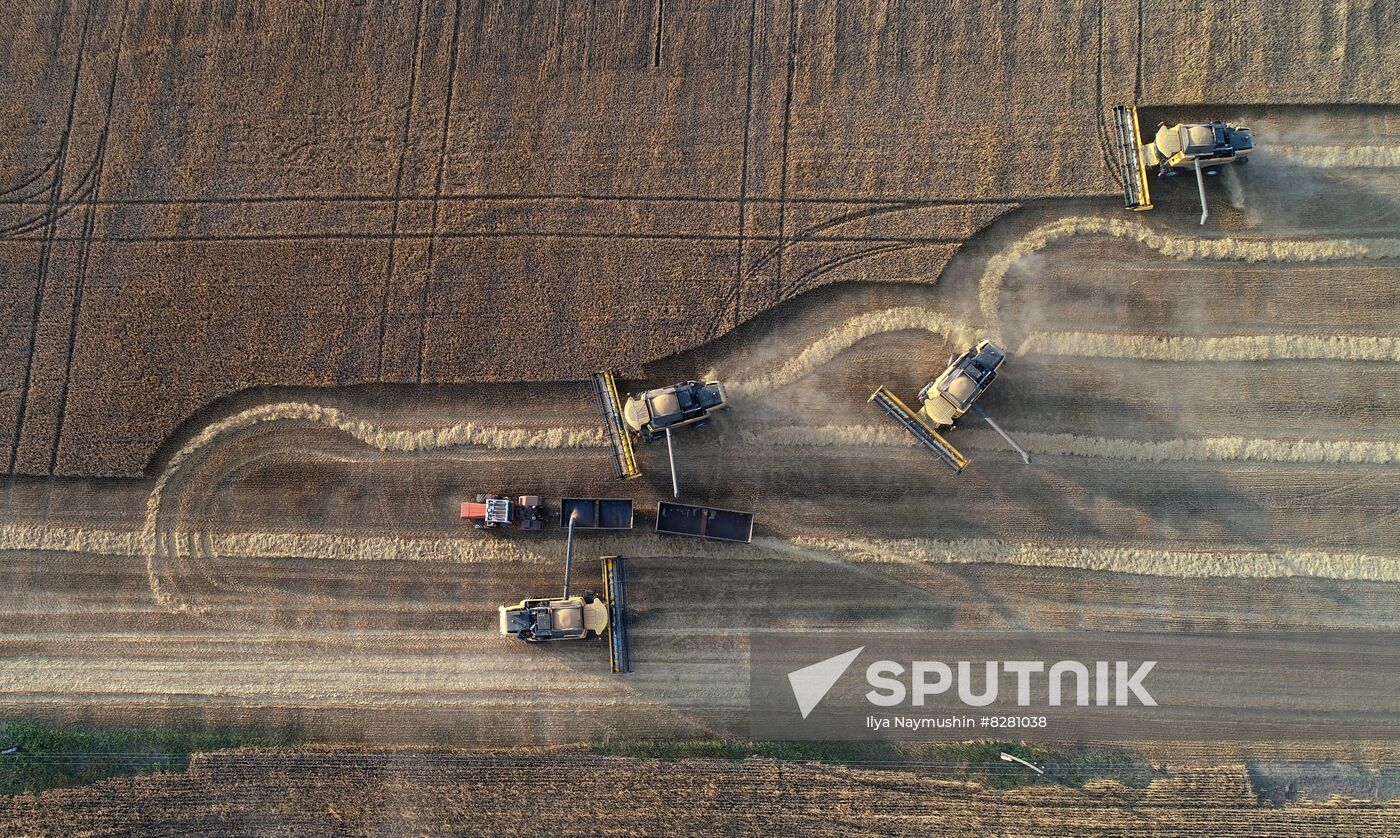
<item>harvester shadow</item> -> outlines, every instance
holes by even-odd
[[[1400,216],[1400,202],[1393,191],[1374,188],[1379,179],[1395,185],[1395,170],[1358,167],[1327,168],[1310,164],[1329,147],[1348,148],[1367,145],[1368,133],[1376,133],[1375,140],[1394,145],[1391,132],[1380,126],[1393,121],[1396,108],[1335,105],[1276,106],[1194,105],[1187,107],[1141,108],[1142,130],[1151,135],[1160,121],[1170,124],[1217,117],[1253,128],[1258,146],[1247,165],[1230,165],[1236,183],[1228,183],[1229,173],[1205,178],[1212,220],[1200,227],[1196,182],[1190,173],[1164,179],[1149,175],[1157,222],[1188,235],[1213,235],[1217,230],[1261,227],[1272,232],[1311,233],[1335,230],[1340,237],[1371,231],[1393,231]],[[1328,123],[1337,118],[1352,126],[1344,129]],[[1271,149],[1296,146],[1288,156]],[[1357,124],[1376,124],[1358,133]]]
[[[1360,604],[1337,580],[1313,575],[1316,570],[1298,565],[1287,556],[1290,549],[1327,551],[1336,547],[1279,534],[1278,526],[1296,513],[1279,506],[1265,506],[1238,487],[1252,482],[1242,476],[1269,470],[1326,470],[1329,466],[1213,461],[1136,461],[1092,457],[1041,457],[1038,463],[1047,469],[1048,498],[1061,502],[1060,520],[1067,524],[1078,516],[1084,530],[1092,530],[1107,543],[1186,552],[1257,553],[1284,569],[1289,585],[1334,607]],[[1239,630],[1258,620],[1270,624],[1287,615],[1259,611],[1192,628]],[[1169,424],[1162,428],[1168,438],[1188,438],[1197,430]],[[1115,416],[1139,412],[1132,405],[1115,404]],[[1152,426],[1153,418],[1125,420],[1134,426]],[[1104,522],[1126,517],[1118,527]],[[1132,523],[1133,515],[1146,522],[1140,526]]]
[[[1254,235],[1305,235],[1330,234],[1338,238],[1380,233],[1392,233],[1400,223],[1400,201],[1353,173],[1303,166],[1261,148],[1249,166],[1237,166],[1205,179],[1210,215],[1205,225],[1199,224],[1199,194],[1193,177],[1181,176],[1153,180],[1153,198],[1159,211],[1153,222],[1182,235],[1211,237],[1236,231]],[[1386,178],[1394,184],[1398,176],[1390,173]]]
[[[757,632],[782,634],[887,632],[893,629],[926,634],[948,629],[954,622],[957,608],[935,589],[913,584],[859,564],[848,564],[809,550],[774,551],[765,536],[753,547],[719,548],[702,559],[667,553],[672,540],[658,540],[655,553],[627,558],[628,590],[633,673],[617,676],[629,702],[669,710],[674,721],[702,736],[747,737],[746,721],[750,635]],[[531,656],[567,652],[556,659],[585,676],[608,664],[605,649],[531,649]],[[655,732],[620,727],[617,735],[637,737]]]

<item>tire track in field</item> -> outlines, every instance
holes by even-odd
[[[411,138],[411,126],[417,89],[418,68],[421,58],[421,36],[425,0],[419,0],[416,10],[409,80],[398,160],[395,172],[393,205],[390,234],[387,250],[384,280],[380,303],[376,352],[376,380],[384,382],[383,373],[384,344],[387,328],[388,313],[393,285],[402,202],[402,188],[406,157]]]
[[[61,384],[47,468],[50,475],[56,473],[69,396],[77,334],[80,324],[91,247],[96,224],[97,204],[100,194],[119,72],[126,41],[129,0],[123,4],[118,27],[117,44],[108,82],[102,128],[90,167],[93,171],[90,192],[82,229],[82,240],[70,310]]]
[[[162,560],[186,559],[174,545],[191,542],[159,526],[167,488],[198,453],[228,434],[271,421],[300,421],[335,429],[381,451],[416,452],[471,445],[502,449],[544,449],[602,447],[601,431],[590,429],[501,429],[466,423],[429,429],[393,430],[351,417],[341,410],[307,403],[278,403],[252,408],[209,426],[177,452],[155,483],[147,501],[145,521],[139,537],[151,591],[157,602],[175,612],[199,612],[164,586],[158,567]],[[1213,460],[1244,459],[1295,462],[1391,463],[1397,460],[1396,446],[1382,443],[1353,442],[1298,442],[1229,438],[1144,442],[1036,434],[1032,444],[1068,455],[1150,460],[1194,459]],[[513,546],[448,539],[407,540],[391,538],[373,542],[373,556],[395,555],[392,545],[411,544],[408,555],[453,556],[461,562],[474,551],[487,550],[484,561],[529,561]],[[286,548],[285,535],[211,536],[209,551],[221,553],[230,548],[243,555],[277,557],[297,552],[306,555],[322,536],[304,535],[296,548]],[[807,444],[823,434],[854,434],[857,443],[888,444],[888,429],[796,429],[770,430],[774,437],[762,441],[767,445],[788,435],[806,435],[806,439],[794,438],[790,444]],[[76,538],[73,543],[97,547],[127,549],[126,535],[112,536],[114,543],[98,537]],[[336,542],[336,555],[359,554],[365,542],[359,538]],[[2,531],[19,543],[27,542],[34,534],[23,529]],[[637,553],[639,545],[630,541],[618,544],[615,551]],[[63,540],[46,534],[37,543],[53,545]]]
[[[1348,360],[1400,362],[1400,338],[1360,335],[1237,335],[1206,337],[1171,337],[1073,332],[1032,332],[1019,344],[1016,354],[1064,355],[1145,360],[1199,361],[1280,360]],[[936,309],[910,306],[889,308],[855,316],[808,345],[792,359],[766,373],[730,384],[728,390],[736,395],[751,396],[796,382],[871,336],[907,330],[923,330],[946,338],[952,343],[970,343],[979,335],[1000,338],[995,329],[984,329]]]
[[[167,488],[192,458],[212,443],[232,433],[272,421],[301,421],[334,429],[382,451],[410,452],[471,445],[510,449],[580,447],[603,446],[602,429],[574,429],[558,428],[538,430],[496,428],[469,422],[436,428],[409,430],[391,430],[367,421],[355,419],[338,409],[309,403],[287,402],[263,405],[246,410],[206,427],[175,454],[157,479],[148,497],[142,534],[148,579],[154,597],[159,603],[176,612],[191,612],[187,603],[180,602],[162,585],[157,567],[162,559],[180,559],[166,548],[159,523]]]
[[[1400,442],[1357,440],[1297,440],[1233,437],[1217,437],[1149,441],[1018,431],[1016,435],[1038,456],[1068,456],[1144,462],[1261,462],[1295,464],[1387,465],[1400,463]],[[918,443],[896,425],[827,425],[818,427],[790,426],[755,432],[741,432],[740,439],[755,446],[840,447],[914,447]],[[998,449],[1006,447],[992,431],[962,430],[958,436],[969,449]]]
[[[73,112],[80,81],[86,48],[87,29],[92,11],[91,4],[85,10],[84,24],[74,59],[74,65],[70,87],[68,119],[52,154],[43,167],[26,179],[0,190],[0,197],[8,202],[24,202],[54,188],[58,176],[49,179],[47,186],[41,186],[32,193],[17,195],[39,181],[56,168],[65,155],[73,124]],[[55,53],[59,44],[55,44]]]
[[[39,260],[38,271],[31,300],[27,348],[9,455],[8,473],[14,474],[25,424],[35,351],[53,247],[62,195],[64,175],[76,110],[80,79],[92,15],[92,6],[88,5],[84,15],[72,85],[68,104],[65,128],[60,140],[56,164],[53,170],[50,193],[44,218],[44,233]]]
[[[1231,237],[1205,238],[1158,232],[1141,223],[1090,216],[1071,216],[1035,228],[989,260],[979,281],[979,298],[982,315],[994,322],[999,315],[1001,289],[1007,274],[1017,262],[1058,242],[1085,236],[1103,236],[1136,242],[1163,255],[1182,261],[1208,260],[1212,261],[1267,262],[1326,262],[1353,259],[1400,259],[1400,238],[1324,239],[1244,239]]]
[[[1316,168],[1400,168],[1400,146],[1337,146],[1272,144],[1263,149],[1269,154],[1275,154],[1295,164]]]
[[[1114,572],[1180,578],[1275,578],[1300,576],[1353,581],[1400,582],[1400,557],[1310,550],[1245,551],[1171,550],[1104,545],[1078,546],[980,539],[869,539],[759,536],[751,545],[729,545],[699,541],[671,540],[662,544],[652,535],[591,537],[590,542],[599,552],[642,557],[664,555],[672,558],[740,562],[805,561],[865,564],[1002,564]],[[472,564],[516,563],[554,566],[563,560],[564,544],[557,538],[524,546],[498,541],[436,537],[350,536],[314,533],[247,532],[210,534],[210,546],[222,554],[259,558],[365,562],[385,561]],[[136,556],[146,551],[144,540],[138,532],[108,532],[100,535],[77,529],[62,530],[35,526],[0,525],[0,550],[50,550],[112,556]],[[161,602],[176,613],[197,612],[188,603]]]
[[[93,159],[67,194],[58,196],[55,208],[52,213],[47,209],[38,214],[0,226],[0,240],[17,239],[25,234],[44,228],[57,221],[66,218],[94,198],[93,178],[96,171],[96,158]],[[56,188],[52,181],[48,190]],[[54,240],[64,241],[69,239],[60,237]],[[94,206],[99,204],[93,199]]]

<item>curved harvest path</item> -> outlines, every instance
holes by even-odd
[[[234,412],[191,436],[148,483],[17,484],[0,537],[15,585],[0,622],[8,663],[0,679],[10,705],[44,713],[81,703],[99,717],[152,723],[186,714],[222,721],[309,724],[314,733],[382,736],[386,741],[554,742],[606,737],[744,735],[748,631],[878,631],[896,614],[907,631],[1001,628],[1133,629],[1392,628],[1400,563],[1391,534],[1400,517],[1400,332],[1391,324],[1400,238],[1231,229],[1215,239],[1171,230],[1163,222],[1076,214],[1013,234],[935,284],[854,283],[790,303],[769,325],[718,341],[703,362],[688,356],[657,364],[648,381],[700,374],[711,363],[730,387],[736,411],[677,443],[686,500],[758,510],[760,531],[749,547],[652,536],[648,505],[669,495],[664,448],[642,448],[643,480],[612,484],[586,386],[466,388],[460,394],[301,393]],[[638,531],[582,537],[580,578],[590,578],[599,554],[630,557],[637,671],[626,680],[609,676],[601,647],[523,648],[495,637],[495,606],[557,587],[564,546],[559,533],[499,536],[461,528],[452,504],[477,490],[637,498]],[[952,432],[976,462],[955,480],[864,402],[880,382],[910,396],[950,352],[981,336],[1002,339],[1013,356],[986,405],[1036,456],[1028,469],[977,421]],[[537,692],[541,680],[570,684],[568,708]],[[1369,152],[1339,156],[1338,171],[1389,159]]]

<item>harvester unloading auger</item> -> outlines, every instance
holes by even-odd
[[[499,631],[502,636],[513,636],[530,643],[558,640],[582,640],[607,636],[613,673],[631,672],[624,562],[621,556],[605,556],[601,558],[603,590],[602,597],[590,590],[579,596],[571,595],[571,576],[575,529],[580,513],[575,510],[569,517],[563,590],[561,597],[525,599],[513,606],[500,606],[499,611]]]
[[[1114,112],[1116,137],[1124,184],[1126,209],[1142,211],[1153,209],[1148,178],[1149,168],[1155,169],[1157,178],[1171,177],[1183,172],[1194,170],[1202,209],[1200,223],[1204,224],[1209,215],[1203,175],[1219,173],[1221,167],[1228,163],[1245,164],[1255,147],[1251,129],[1218,121],[1169,125],[1160,122],[1152,141],[1143,141],[1136,107],[1116,106]]]
[[[730,410],[723,387],[718,381],[686,381],[629,395],[624,403],[620,396],[611,372],[601,372],[590,375],[593,390],[603,419],[605,436],[610,448],[615,476],[619,479],[630,479],[640,476],[632,440],[633,435],[648,443],[664,435],[667,443],[674,495],[679,498],[679,483],[672,440],[672,430],[684,427],[702,427],[714,412]]]
[[[911,409],[885,386],[879,387],[869,400],[878,406],[958,474],[971,462],[939,432],[950,428],[970,409],[980,416],[1015,449],[1028,465],[1031,461],[1029,453],[975,403],[989,387],[1005,359],[1005,352],[991,341],[982,341],[960,355],[950,358],[947,368],[917,394],[922,406],[917,410]]]

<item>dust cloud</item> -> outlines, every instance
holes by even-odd
[[[1348,259],[1379,259],[1400,257],[1400,238],[1291,240],[1244,239],[1231,237],[1203,238],[1156,232],[1143,224],[1088,216],[1074,216],[1035,228],[1008,248],[989,259],[979,284],[979,300],[984,316],[994,320],[999,313],[1001,288],[1007,275],[1017,262],[1055,243],[1078,236],[1099,235],[1137,242],[1164,255],[1181,261],[1202,260],[1257,262],[1318,262]]]
[[[1268,148],[1271,153],[1283,158],[1294,164],[1326,169],[1341,168],[1400,168],[1400,146],[1348,146],[1271,144]]]
[[[1301,576],[1347,580],[1391,582],[1400,581],[1400,558],[1357,554],[1308,551],[1247,552],[1183,551],[1110,546],[1082,547],[1019,543],[980,539],[941,541],[925,539],[876,540],[796,538],[797,546],[833,552],[850,560],[878,563],[942,564],[987,563],[1066,568],[1188,578],[1195,577],[1270,578]]]
[[[1307,464],[1382,465],[1400,463],[1400,442],[1360,440],[1290,440],[1240,437],[1216,437],[1146,441],[1010,430],[1034,455],[1086,457],[1145,462],[1201,461],[1206,462],[1244,461]],[[893,425],[828,425],[817,427],[792,426],[741,434],[740,441],[760,447],[783,446],[816,447],[909,447],[917,444],[910,435]],[[971,450],[991,450],[1005,447],[1004,442],[991,430],[965,429],[956,432],[955,445]]]
[[[945,336],[954,344],[972,341],[976,332],[973,326],[936,310],[920,307],[895,307],[865,314],[852,318],[809,345],[796,356],[769,373],[730,385],[730,392],[743,396],[754,396],[793,382],[824,364],[862,340],[876,334],[915,329],[928,331]]]
[[[1020,354],[1140,359],[1183,362],[1293,360],[1304,359],[1391,362],[1400,362],[1400,338],[1358,335],[1245,335],[1202,337],[1167,337],[1103,333],[1068,332],[1064,333],[1038,332],[1027,335],[1018,348]]]

